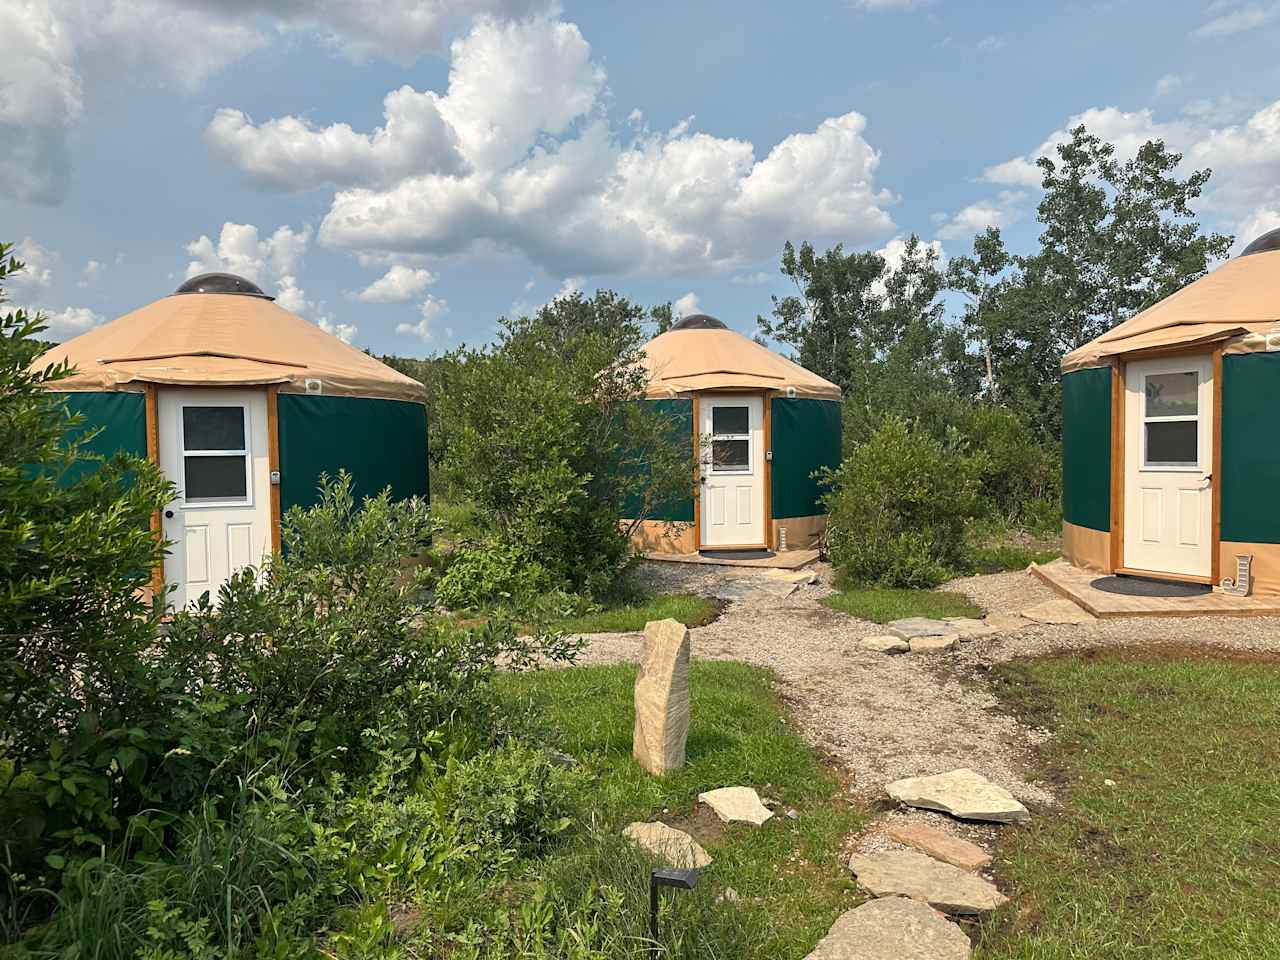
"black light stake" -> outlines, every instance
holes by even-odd
[[[654,960],[659,957],[658,934],[658,918],[659,888],[665,886],[673,887],[678,889],[691,890],[696,886],[697,874],[696,870],[665,868],[651,870],[649,887],[650,905],[649,931],[651,940],[650,957]]]

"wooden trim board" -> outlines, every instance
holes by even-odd
[[[1212,363],[1213,389],[1211,474],[1211,541],[1212,549],[1210,582],[1216,585],[1220,580],[1222,450],[1223,347],[1219,345],[1213,352]]]
[[[694,509],[694,551],[701,549],[701,533],[702,521],[701,510],[702,488],[702,454],[700,424],[700,401],[698,393],[694,393],[691,398],[692,402],[693,426],[692,425],[694,458],[693,469],[694,491],[693,505]]]
[[[266,397],[268,445],[268,467],[271,474],[278,474],[280,467],[278,419],[278,385],[268,385]],[[273,553],[279,554],[281,549],[281,485],[269,480],[269,520],[271,536],[271,545]]]
[[[763,392],[763,449],[762,453],[763,473],[763,516],[765,549],[774,549],[773,540],[772,507],[771,496],[772,464],[771,407],[772,395]]]
[[[1112,529],[1110,559],[1110,567],[1113,572],[1123,565],[1124,523],[1125,445],[1125,368],[1123,360],[1117,359],[1112,362],[1112,426],[1111,449],[1112,466],[1111,489],[1111,511]]]
[[[146,383],[144,392],[145,402],[145,417],[147,452],[147,459],[159,468],[160,463],[159,456],[158,404],[157,387],[154,383]],[[164,561],[152,568],[151,585],[153,596],[164,596],[165,586]],[[164,537],[162,512],[158,510],[151,516],[150,527],[157,540],[163,541]]]

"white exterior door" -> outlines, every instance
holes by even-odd
[[[1212,512],[1213,388],[1211,359],[1206,356],[1131,362],[1126,367],[1125,447],[1124,566],[1137,571],[1209,577],[1212,563]]]
[[[763,396],[710,396],[704,395],[700,401],[700,433],[710,441],[703,453],[701,497],[701,546],[708,548],[763,546],[765,541],[764,508],[764,463]]]
[[[160,388],[157,403],[160,460],[163,472],[178,488],[178,497],[163,510],[164,537],[173,542],[165,561],[166,582],[178,586],[170,602],[179,609],[208,591],[216,603],[218,589],[231,575],[246,566],[258,566],[271,549],[269,496],[270,490],[265,389]]]

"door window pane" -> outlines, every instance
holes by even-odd
[[[1198,375],[1193,371],[1162,374],[1148,376],[1145,381],[1146,397],[1146,417],[1196,416],[1198,411]]]
[[[712,457],[713,469],[719,472],[745,472],[750,469],[749,456],[749,440],[712,440]]]
[[[242,455],[234,456],[188,456],[184,458],[185,500],[189,502],[201,500],[216,500],[247,499],[246,457]]]
[[[1198,466],[1198,441],[1199,425],[1197,420],[1164,422],[1150,422],[1146,424],[1146,466],[1172,466],[1193,467]]]
[[[712,434],[717,435],[737,435],[748,434],[750,430],[749,408],[745,406],[714,406],[712,410]]]
[[[187,451],[200,450],[245,450],[244,412],[241,406],[188,406],[183,408],[183,432],[184,446]]]

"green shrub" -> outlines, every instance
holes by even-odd
[[[496,750],[480,754],[464,762],[450,761],[438,785],[438,803],[457,827],[461,836],[480,845],[521,855],[537,853],[563,834],[570,824],[575,803],[577,776],[543,750],[512,742]]]
[[[831,559],[840,574],[850,582],[902,587],[929,587],[944,581],[963,561],[966,522],[981,513],[980,486],[987,459],[981,455],[968,455],[918,431],[899,418],[887,418],[867,442],[855,447],[835,471],[825,470],[823,479],[833,487],[823,500],[828,509],[827,541]]]
[[[555,300],[532,317],[504,320],[496,345],[456,356],[448,377],[449,389],[435,396],[434,412],[448,441],[441,473],[452,498],[473,503],[475,521],[485,532],[485,540],[509,547],[502,560],[535,566],[528,579],[545,582],[546,588],[602,600],[615,588],[632,555],[621,519],[645,519],[659,505],[689,495],[693,457],[688,435],[674,436],[669,419],[642,401],[647,376],[639,365],[644,311],[624,299],[602,290],[589,299],[577,294]],[[451,596],[519,596],[527,580],[514,571],[485,573],[492,590],[463,584],[464,573],[451,578],[444,591]]]
[[[453,556],[446,571],[436,586],[436,598],[449,609],[458,611],[488,608],[503,608],[519,611],[527,609],[552,587],[553,578],[549,572],[520,545],[489,541],[464,545]]]
[[[1044,443],[1027,422],[1006,408],[984,405],[975,405],[966,408],[955,420],[953,429],[970,453],[982,453],[981,495],[985,505],[1007,523],[1016,524],[1035,530],[1054,528],[1061,522],[1061,460],[1057,448]]]

